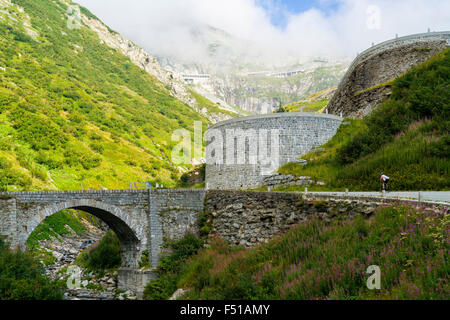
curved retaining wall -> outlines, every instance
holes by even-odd
[[[362,117],[368,114],[384,99],[391,94],[390,86],[379,85],[399,77],[410,69],[424,62],[438,52],[446,48],[450,45],[450,31],[444,32],[432,32],[401,37],[383,42],[368,49],[358,55],[349,68],[341,82],[336,92],[328,105],[329,112],[333,114],[339,114],[342,112],[345,117]]]
[[[227,189],[256,188],[263,185],[263,178],[274,173],[278,168],[287,163],[295,161],[301,156],[309,152],[313,148],[323,144],[333,137],[341,124],[342,118],[332,115],[308,113],[280,113],[275,114],[236,118],[219,123],[208,129],[207,134],[206,159],[206,184],[209,189]]]

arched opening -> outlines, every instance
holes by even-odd
[[[80,210],[88,213],[98,218],[108,225],[109,228],[114,231],[121,243],[121,247],[122,267],[132,268],[137,267],[137,257],[139,249],[139,241],[134,232],[123,220],[107,211],[98,208],[85,206],[78,206],[70,208],[71,209]]]
[[[115,234],[113,247],[119,251],[121,258],[114,268],[109,268],[100,273],[85,266],[82,259],[78,260],[63,259],[63,264],[59,258],[56,265],[51,267],[50,276],[56,276],[59,280],[70,274],[68,270],[76,265],[82,268],[81,285],[78,285],[76,290],[68,290],[65,294],[83,299],[110,299],[112,295],[117,294],[132,297],[141,296],[144,286],[154,275],[150,270],[140,270],[140,266],[149,267],[148,254],[148,242],[145,221],[138,215],[131,214],[121,207],[96,199],[74,199],[66,201],[41,205],[35,202],[23,205],[27,211],[22,217],[24,222],[19,227],[18,244],[23,248],[27,247],[31,234],[42,224],[47,223],[48,219],[54,217],[62,212],[83,212],[83,216],[96,217],[111,229]],[[87,261],[104,261],[105,255],[98,254],[90,255],[98,248],[106,248],[101,244],[110,243],[111,238],[105,237],[100,242],[88,246],[90,257]],[[55,247],[51,244],[50,256],[55,253]],[[76,247],[80,250],[74,250],[78,257],[83,248]],[[60,271],[55,274],[55,269],[59,269]],[[71,236],[76,236],[72,231]],[[94,256],[98,259],[90,259]],[[45,250],[41,244],[40,248]],[[67,252],[64,247],[62,251]],[[81,296],[88,293],[88,296]]]
[[[64,210],[71,209],[87,213],[99,219],[111,229],[116,235],[120,242],[121,268],[138,268],[139,253],[141,249],[141,240],[137,237],[136,233],[125,220],[127,217],[116,207],[99,203],[92,204],[80,203],[75,203],[71,201],[67,203],[60,203],[47,208],[41,209],[38,219],[32,219],[27,225],[24,230],[26,235],[25,241],[27,241],[35,229],[46,219]]]

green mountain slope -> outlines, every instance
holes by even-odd
[[[323,187],[313,187],[322,189],[379,190],[379,174],[384,171],[391,179],[391,190],[448,190],[450,186],[449,172],[450,166],[450,139],[448,134],[450,109],[450,50],[446,49],[426,62],[393,81],[391,97],[387,100],[369,116],[363,120],[353,120],[346,126],[342,126],[334,138],[324,145],[325,151],[314,152],[302,157],[309,161],[308,165],[288,164],[280,169],[281,173],[312,177],[316,180],[326,181],[327,185]]]
[[[99,184],[107,188],[127,188],[132,181],[155,181],[171,187],[179,177],[179,170],[169,161],[171,151],[176,142],[171,141],[172,131],[183,127],[193,132],[193,121],[203,121],[206,127],[207,120],[193,109],[171,95],[169,89],[155,78],[131,63],[130,59],[103,44],[92,30],[83,24],[79,29],[68,28],[67,4],[63,1],[1,0],[0,27],[0,188],[12,191],[18,190],[99,188]],[[93,17],[86,9],[82,8],[84,14]]]
[[[305,99],[280,107],[279,109],[275,111],[276,113],[289,112],[307,112],[322,113],[325,109],[327,105],[335,91],[336,91],[337,87],[326,89],[312,94]]]

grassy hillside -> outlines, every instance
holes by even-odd
[[[59,236],[62,235],[70,234],[70,230],[74,231],[75,233],[79,234],[86,230],[86,228],[80,221],[81,218],[84,218],[83,214],[78,212],[74,210],[66,209],[68,210],[63,210],[50,216],[43,220],[31,234],[27,241],[27,248],[32,250],[37,248],[39,245],[39,240],[50,240],[52,236],[59,240]],[[69,227],[70,229],[66,228]]]
[[[302,111],[305,112],[309,112],[322,113],[325,109],[332,96],[336,90],[337,86],[332,88],[326,89],[312,94],[305,99],[280,107],[275,113],[288,112],[298,112]]]
[[[392,82],[392,96],[364,120],[351,120],[341,127],[335,137],[323,146],[326,152],[315,152],[301,157],[308,160],[308,165],[288,164],[279,170],[281,173],[308,176],[327,182],[326,186],[312,188],[321,189],[379,190],[379,176],[382,171],[390,177],[392,190],[450,190],[449,168],[450,164],[450,139],[448,134],[450,109],[450,50],[446,49],[422,65],[415,68]]]
[[[187,105],[173,97],[165,86],[155,78],[131,63],[129,59],[101,43],[97,35],[84,25],[79,29],[70,29],[67,25],[67,5],[60,1],[14,0],[10,6],[7,0],[1,0],[0,17],[0,189],[9,191],[58,189],[65,190],[87,188],[127,188],[132,181],[153,181],[169,186],[175,185],[179,177],[179,170],[169,160],[172,147],[177,143],[171,141],[172,131],[183,128],[193,131],[193,121],[203,121],[206,128],[207,120]],[[91,16],[87,10],[83,8],[82,12]]]
[[[200,110],[205,109],[214,116],[215,115],[220,114],[225,116],[234,117],[236,116],[236,113],[231,112],[223,109],[221,109],[219,105],[214,103],[201,95],[195,91],[191,89],[189,92],[193,98],[197,101],[198,107]]]
[[[367,219],[361,217],[346,221],[333,221],[315,220],[302,222],[288,232],[273,239],[267,243],[251,249],[230,246],[218,238],[207,247],[181,265],[179,272],[165,274],[164,283],[170,286],[172,282],[176,282],[175,288],[192,288],[182,299],[241,299],[245,300],[260,299],[343,299],[347,300],[362,299],[448,299],[450,293],[448,259],[449,241],[448,237],[449,217],[443,212],[425,211],[400,206],[380,208],[373,218]],[[368,290],[366,283],[370,275],[365,272],[372,265],[380,266],[381,290]],[[158,299],[165,298],[162,280],[155,280],[147,286],[146,294],[149,299]]]

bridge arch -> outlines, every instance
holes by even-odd
[[[39,215],[30,219],[25,230],[25,241],[41,222],[46,218],[64,209],[72,209],[84,211],[100,219],[108,225],[117,235],[121,243],[122,267],[129,268],[135,268],[138,264],[139,253],[142,249],[143,239],[140,239],[138,235],[141,234],[136,228],[130,219],[129,215],[125,214],[121,209],[113,205],[91,199],[75,199],[67,201],[47,205],[39,209]]]

